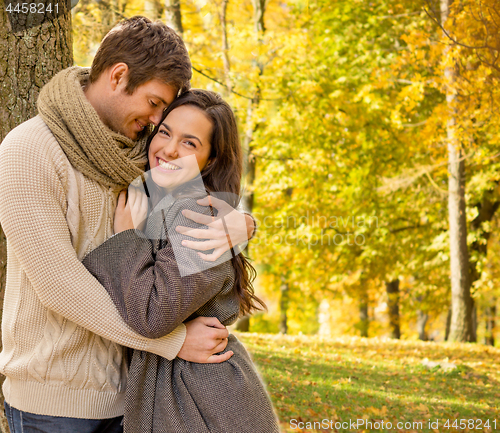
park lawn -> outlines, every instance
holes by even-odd
[[[477,344],[460,344],[349,337],[330,339],[313,336],[290,336],[248,333],[235,333],[252,355],[266,383],[280,420],[283,432],[345,432],[349,431],[454,432],[500,431],[500,349]],[[439,366],[429,370],[420,363],[426,358],[432,361],[442,361],[446,359],[458,367],[445,373]],[[439,420],[438,428],[429,428],[428,422]],[[365,428],[368,422],[372,422],[372,428]],[[386,428],[389,421],[393,430]],[[358,428],[357,419],[362,420]]]

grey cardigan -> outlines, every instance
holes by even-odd
[[[169,229],[180,225],[195,228],[205,228],[181,215],[184,208],[209,215],[209,208],[197,204],[195,198],[175,200],[168,195],[155,208],[148,218],[146,230],[147,237],[133,230],[128,230],[115,235],[85,257],[83,264],[106,288],[123,318],[135,331],[149,338],[156,338],[168,334],[181,323],[199,316],[216,317],[225,325],[233,323],[239,315],[239,302],[234,290],[234,271],[229,251],[214,263],[206,263],[193,251],[180,245],[181,241],[188,238]],[[124,433],[279,433],[278,422],[264,385],[244,346],[231,334],[226,351],[231,350],[235,353],[228,361],[218,364],[205,364],[191,363],[178,358],[171,361],[154,354],[137,350],[131,352],[125,403]],[[182,270],[197,270],[187,275]]]

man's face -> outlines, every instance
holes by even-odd
[[[164,110],[172,103],[177,94],[177,90],[173,87],[155,79],[149,81],[144,84],[137,87],[131,95],[125,92],[126,80],[122,80],[117,86],[106,105],[105,113],[103,113],[105,124],[113,130],[120,133],[133,140],[137,139],[140,132],[149,124],[157,125],[160,121]]]

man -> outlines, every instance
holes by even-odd
[[[140,174],[146,160],[143,149],[149,125],[158,123],[164,110],[178,94],[188,88],[191,72],[189,57],[181,39],[162,23],[153,23],[144,17],[134,17],[118,25],[105,37],[96,55],[90,71],[82,68],[69,68],[56,75],[42,90],[38,102],[39,115],[14,129],[0,146],[0,222],[7,238],[7,276],[2,327],[3,349],[0,355],[0,372],[6,376],[4,387],[6,413],[12,431],[63,432],[120,432],[126,381],[126,363],[123,346],[144,350],[172,359],[177,356],[192,362],[223,362],[231,356],[231,352],[215,355],[226,347],[228,332],[215,318],[200,318],[179,327],[167,337],[151,340],[135,333],[124,323],[106,291],[81,264],[81,259],[111,235],[114,210],[118,193]],[[225,231],[215,226],[205,231],[203,238],[210,239],[202,246],[190,245],[198,249],[216,248],[209,261],[228,248]],[[247,233],[240,233],[238,241],[246,239]]]

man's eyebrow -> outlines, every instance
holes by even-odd
[[[199,142],[202,147],[203,145],[203,144],[201,140],[197,137],[193,135],[188,134],[184,134],[183,137],[184,138],[195,139]],[[164,121],[163,123],[162,121],[161,126],[163,126],[170,131],[172,130]]]

